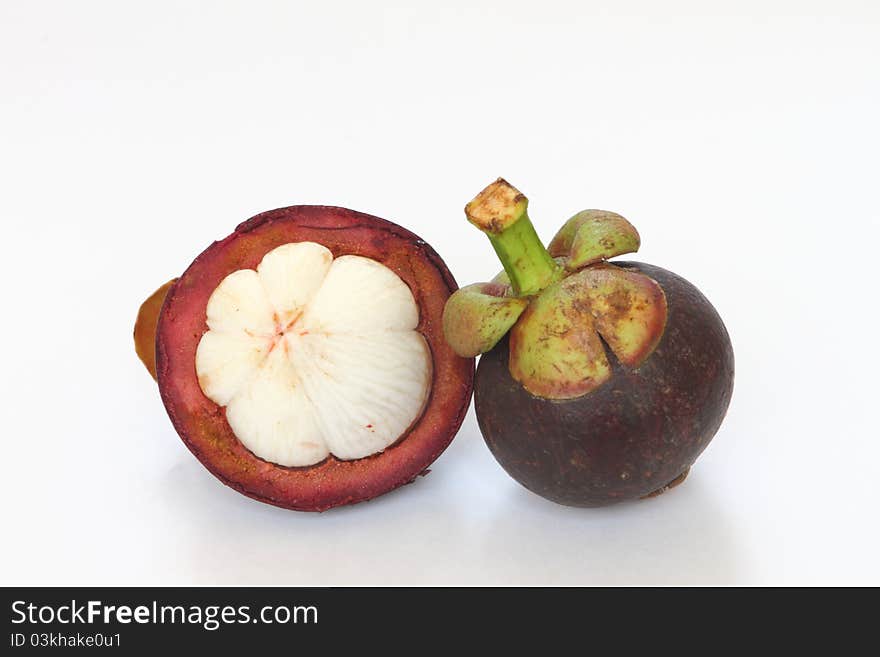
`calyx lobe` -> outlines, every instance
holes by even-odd
[[[586,268],[547,288],[529,307],[511,331],[509,364],[511,375],[534,395],[554,399],[574,398],[591,392],[610,378],[612,370],[600,336],[604,339],[619,362],[627,367],[638,367],[652,352],[662,336],[666,320],[666,298],[660,286],[649,277],[608,264]]]
[[[620,255],[638,251],[640,244],[640,237],[634,226],[622,216],[612,212],[600,210],[586,210],[576,214],[567,221],[552,240],[548,248],[549,253],[554,257],[567,256],[566,269],[573,270]]]
[[[492,282],[473,284],[460,289],[451,296],[444,309],[443,320],[444,333],[450,345],[460,356],[473,357],[492,349],[511,328],[528,305],[528,299],[510,296],[510,285]]]

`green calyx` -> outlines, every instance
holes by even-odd
[[[571,217],[558,232],[547,249],[552,256],[568,256],[567,267],[571,271],[620,255],[638,251],[640,244],[640,237],[635,227],[621,215],[611,212],[599,210],[585,210]]]
[[[568,399],[589,393],[613,376],[606,345],[622,367],[636,368],[647,359],[659,343],[666,326],[667,310],[665,295],[658,283],[646,275],[605,262],[609,258],[638,250],[641,238],[632,224],[616,213],[590,209],[570,217],[545,249],[527,215],[528,199],[500,177],[476,196],[465,208],[468,220],[487,235],[505,270],[488,283],[479,283],[459,289],[448,299],[443,316],[444,335],[455,352],[466,358],[490,351],[509,332],[509,365],[511,376],[536,396],[552,399]]]
[[[496,283],[478,283],[461,288],[452,295],[445,306],[443,316],[443,329],[448,342],[455,352],[464,357],[473,357],[490,350],[511,328],[528,305],[528,299],[508,295],[512,292],[509,285]]]

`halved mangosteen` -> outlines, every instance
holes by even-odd
[[[156,372],[162,399],[174,426],[189,449],[221,481],[250,497],[285,508],[316,511],[370,499],[414,480],[437,458],[453,439],[467,411],[472,389],[474,360],[457,355],[442,338],[442,313],[446,300],[458,285],[439,256],[424,241],[396,224],[359,212],[328,206],[296,206],[265,212],[241,224],[230,236],[208,247],[170,288],[155,322]],[[144,303],[135,332],[137,351],[149,369],[149,331],[163,287]]]
[[[606,262],[610,258],[638,250],[639,234],[627,220],[612,212],[588,210],[571,217],[545,249],[527,215],[527,198],[501,178],[484,189],[466,208],[467,218],[488,236],[505,269],[492,282],[466,286],[452,295],[444,313],[444,330],[449,343],[462,357],[481,354],[474,389],[476,415],[485,441],[498,462],[519,483],[543,497],[565,505],[591,507],[656,495],[680,483],[720,426],[730,402],[735,372],[731,342],[720,316],[699,290],[685,279],[659,267],[635,262]]]

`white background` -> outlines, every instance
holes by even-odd
[[[440,3],[313,2],[51,2],[5,0],[0,6],[0,215],[3,223],[2,440],[0,584],[880,584],[878,509],[878,241],[880,223],[880,6],[874,0],[684,2],[449,1]],[[489,278],[498,268],[491,246],[463,217],[463,204],[499,174],[526,192],[538,231],[547,239],[568,216],[586,207],[616,210],[636,224],[644,239],[639,258],[681,273],[705,291],[727,323],[738,358],[736,388],[727,420],[682,487],[653,500],[594,511],[558,507],[523,490],[494,463],[472,416],[428,477],[372,502],[317,515],[291,512],[256,503],[219,484],[187,451],[167,420],[155,385],[134,355],[130,331],[140,300],[242,220],[268,208],[309,203],[348,206],[405,224],[437,248],[461,284]]]

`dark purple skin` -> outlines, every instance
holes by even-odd
[[[697,288],[676,274],[655,266],[632,262],[613,262],[618,266],[639,271],[656,280],[665,291],[668,307],[667,325],[657,348],[639,368],[631,370],[620,365],[606,346],[614,376],[591,393],[571,400],[550,400],[530,395],[508,372],[508,338],[480,358],[475,380],[475,404],[478,421],[486,443],[498,462],[514,479],[533,492],[561,504],[580,507],[597,507],[640,498],[663,489],[690,468],[718,430],[729,404],[734,383],[734,359],[730,338],[718,313]]]

